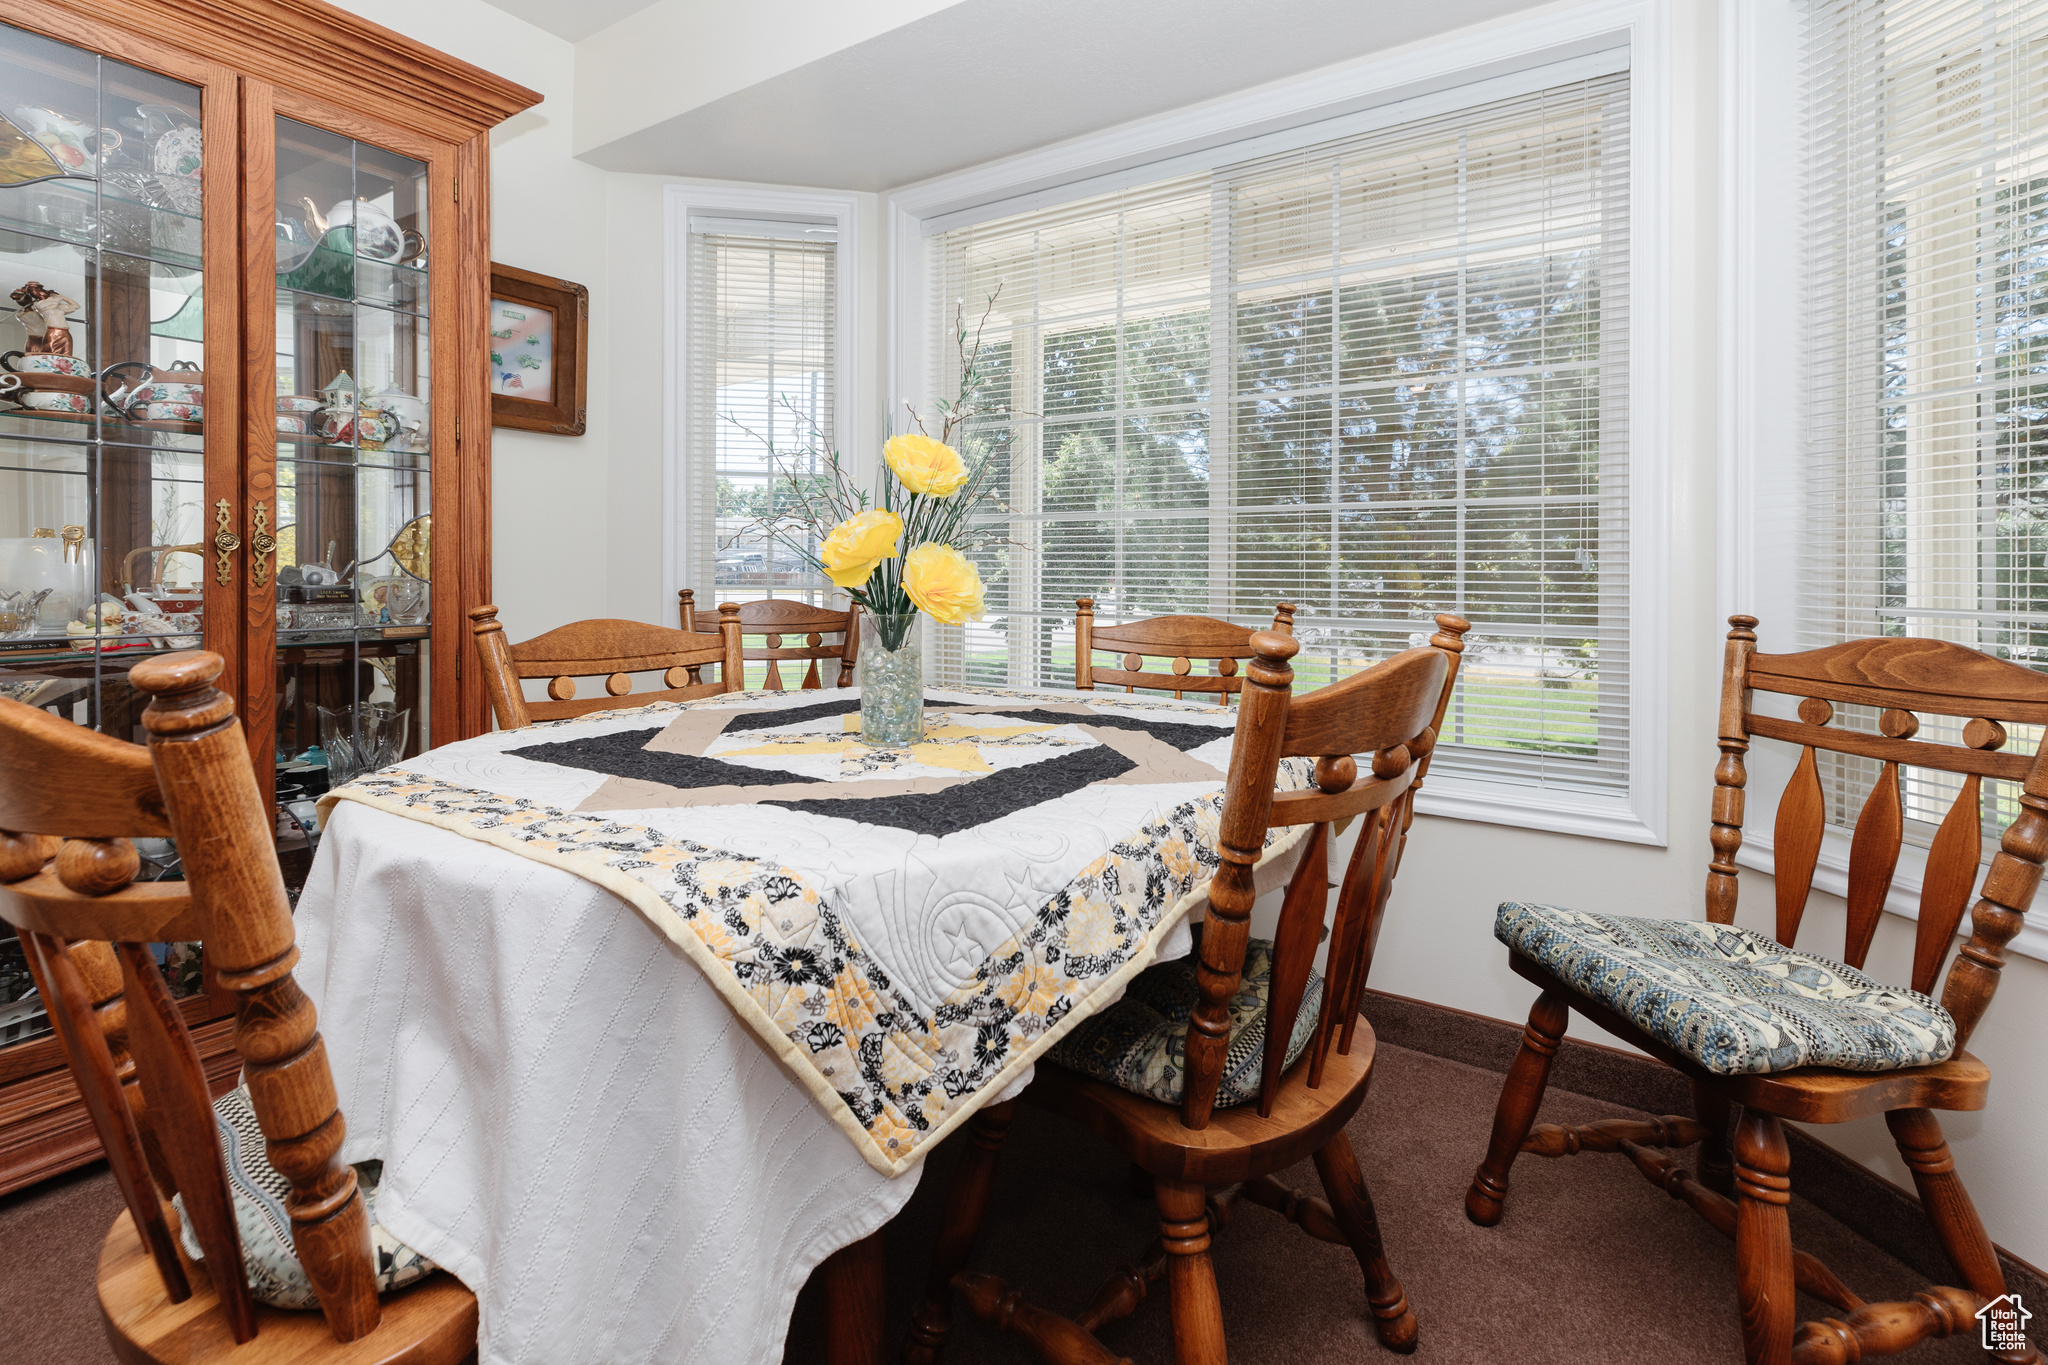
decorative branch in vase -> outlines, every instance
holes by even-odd
[[[970,339],[962,313],[956,309],[956,332],[962,363],[959,395],[935,404],[936,437],[914,408],[909,413],[916,430],[887,438],[877,503],[849,479],[837,451],[812,424],[812,445],[822,472],[810,476],[785,472],[787,509],[764,516],[738,533],[761,532],[815,566],[861,608],[857,668],[864,743],[893,747],[912,745],[922,737],[923,667],[920,621],[926,615],[946,626],[983,619],[984,590],[978,569],[964,551],[1005,540],[1001,527],[978,515],[1004,509],[987,482],[995,457],[985,452],[970,469],[955,444],[961,428],[974,418],[1000,414],[1007,408],[982,401],[989,379],[982,365],[982,330],[995,304],[995,294]],[[782,462],[769,442],[771,464]]]

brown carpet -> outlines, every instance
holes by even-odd
[[[1680,1365],[1741,1362],[1731,1243],[1647,1182],[1616,1154],[1517,1162],[1506,1219],[1495,1229],[1479,1229],[1464,1218],[1462,1197],[1483,1149],[1502,1075],[1435,1056],[1382,1044],[1374,1085],[1350,1132],[1379,1211],[1390,1258],[1417,1314],[1421,1341],[1412,1360],[1450,1365]],[[1129,1195],[1123,1158],[1104,1142],[1025,1105],[1010,1132],[975,1267],[1003,1277],[1038,1305],[1077,1317],[1109,1271],[1135,1260],[1157,1229],[1152,1206]],[[1241,1203],[1213,1250],[1233,1362],[1309,1365],[1400,1360],[1378,1344],[1369,1324],[1361,1277],[1348,1250],[1311,1239],[1269,1211]],[[1818,1256],[1867,1300],[1905,1298],[1926,1280],[1795,1196],[1792,1208],[1794,1243]],[[942,1147],[910,1205],[888,1229],[891,1352],[906,1333],[956,1151]],[[1172,1361],[1170,1323],[1163,1282],[1130,1318],[1102,1330],[1104,1344],[1140,1363]],[[1006,1365],[1037,1360],[1023,1345],[956,1306],[956,1327],[947,1358],[963,1365]],[[796,1309],[786,1360],[806,1364],[821,1360],[816,1281]],[[1583,1123],[1632,1111],[1552,1087],[1541,1120]],[[1958,1364],[1986,1359],[1971,1340],[1927,1342],[1900,1360]],[[1312,1165],[1305,1163],[1283,1178],[1296,1189],[1321,1193]],[[1835,1312],[1801,1296],[1802,1320]]]
[[[1350,1131],[1379,1208],[1391,1258],[1420,1320],[1418,1361],[1577,1365],[1741,1361],[1730,1244],[1612,1155],[1518,1162],[1507,1218],[1497,1229],[1477,1229],[1464,1218],[1461,1197],[1483,1147],[1500,1073],[1384,1044],[1372,1092]],[[1109,1271],[1134,1259],[1157,1230],[1150,1204],[1128,1194],[1124,1160],[1103,1142],[1026,1107],[1011,1130],[976,1266],[1007,1278],[1037,1304],[1075,1316]],[[1372,1335],[1356,1264],[1346,1250],[1310,1239],[1267,1210],[1242,1204],[1214,1249],[1233,1361],[1300,1365],[1396,1359]],[[98,1365],[112,1360],[97,1321],[91,1284],[98,1245],[120,1202],[104,1167],[0,1200],[0,1315],[9,1365]],[[1794,1241],[1829,1264],[1852,1289],[1872,1300],[1907,1297],[1925,1279],[1796,1196],[1792,1208]],[[891,1360],[906,1330],[958,1144],[946,1144],[907,1210],[888,1230]],[[1132,1317],[1103,1330],[1106,1344],[1140,1362],[1171,1361],[1170,1326],[1163,1283]],[[1022,1345],[961,1311],[949,1359],[967,1365],[1034,1361]],[[786,1359],[806,1365],[822,1358],[815,1282],[798,1303]],[[1553,1087],[1542,1112],[1544,1120],[1582,1123],[1631,1111]],[[1972,1340],[1925,1343],[1903,1359],[1933,1364],[1984,1360]],[[1319,1191],[1313,1168],[1305,1164],[1286,1178],[1297,1189]],[[1802,1297],[1801,1318],[1832,1312]]]
[[[97,1365],[114,1360],[100,1323],[94,1286],[100,1243],[122,1208],[122,1199],[103,1161],[0,1199],[0,1331],[5,1338],[0,1357],[13,1365]]]

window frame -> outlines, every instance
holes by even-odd
[[[1803,569],[1795,537],[1775,533],[1804,506],[1801,385],[1802,356],[1800,139],[1784,131],[1801,127],[1801,21],[1796,0],[1751,0],[1724,9],[1720,41],[1719,345],[1717,602],[1721,618],[1740,612],[1760,617],[1758,648],[1770,653],[1798,649],[1796,615],[1759,610],[1765,585],[1795,582]],[[1747,756],[1749,782],[1739,866],[1774,875],[1773,829],[1778,801],[1797,759],[1789,745],[1754,745]],[[1910,841],[1903,844],[1885,911],[1916,923],[1928,852]],[[1831,895],[1846,896],[1852,831],[1831,824],[1825,828],[1813,886]],[[2029,915],[2009,950],[2048,962],[2048,922]],[[1973,899],[1989,865],[1979,865]]]
[[[664,343],[662,377],[662,611],[667,613],[683,587],[710,587],[689,581],[694,548],[690,539],[690,512],[701,487],[687,464],[690,391],[689,238],[691,217],[832,222],[835,230],[834,441],[861,479],[869,475],[858,437],[867,425],[867,396],[860,389],[861,288],[864,260],[860,234],[861,196],[855,193],[672,181],[663,186],[664,259]]]
[[[1672,525],[1667,488],[1668,451],[1671,194],[1668,165],[1671,90],[1667,8],[1655,0],[1595,0],[1535,17],[1468,29],[1387,55],[1351,63],[911,186],[887,195],[883,216],[888,243],[887,344],[888,391],[902,400],[925,404],[932,313],[926,239],[932,231],[1235,162],[1285,143],[1299,145],[1496,100],[1504,88],[1598,54],[1627,49],[1631,142],[1628,496],[1630,665],[1628,782],[1622,795],[1584,794],[1439,774],[1417,800],[1426,814],[1657,846],[1668,843],[1668,581]],[[940,665],[959,647],[934,630],[926,648]]]

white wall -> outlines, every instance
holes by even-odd
[[[1623,914],[1702,914],[1723,623],[1716,608],[1716,427],[1717,0],[1671,0],[1674,96],[1669,146],[1639,146],[1638,163],[1665,166],[1674,189],[1669,460],[1669,595],[1670,847],[1660,849],[1426,817],[1420,820],[1380,944],[1373,982],[1386,990],[1518,1022],[1534,996],[1490,933],[1494,907],[1503,899],[1534,899]],[[590,435],[577,439],[498,431],[494,480],[497,595],[515,639],[575,617],[608,614],[672,623],[674,604],[661,600],[662,177],[602,173],[570,157],[570,45],[473,0],[401,5],[395,0],[352,0],[356,11],[545,92],[549,101],[494,136],[493,253],[499,260],[584,282],[592,291]],[[2000,995],[1971,1046],[1998,1076],[1989,1111],[1944,1119],[1956,1156],[1992,1236],[2021,1257],[2048,1264],[2048,1184],[2032,1178],[2048,1116],[2048,1083],[2037,1039],[2048,1035],[2048,964],[2014,957]],[[863,432],[880,430],[885,293],[877,273],[887,251],[872,203],[863,205]],[[1880,1121],[1818,1130],[1818,1136],[1911,1187]],[[1876,976],[1902,981],[1908,973],[1912,925],[1887,915],[1869,963]],[[1841,903],[1818,894],[1801,945],[1824,952],[1841,942]],[[1773,911],[1769,876],[1744,871],[1741,923],[1769,932]],[[691,60],[707,71],[719,68],[707,29]],[[1572,1035],[1613,1042],[1578,1019]],[[1486,1135],[1474,1132],[1468,1157],[1476,1163]],[[1767,616],[1777,602],[1735,604]]]
[[[574,46],[478,0],[342,0],[343,8],[527,86],[545,96],[542,103],[508,121],[492,133],[492,258],[498,262],[582,283],[591,291],[588,430],[581,438],[497,428],[492,433],[493,592],[510,637],[519,640],[574,619],[610,615],[610,428],[613,388],[605,320],[611,300],[605,257],[606,173],[574,160],[570,152]]]

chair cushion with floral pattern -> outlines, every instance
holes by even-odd
[[[1957,1034],[1951,1016],[1926,994],[1885,985],[1838,961],[1788,949],[1764,934],[1708,922],[1601,915],[1544,905],[1506,901],[1497,910],[1496,937],[1588,998],[1606,1006],[1715,1075],[1763,1074],[1814,1066],[1873,1072],[1929,1065],[1951,1057]]]
[[[256,1301],[284,1310],[318,1310],[319,1302],[293,1250],[290,1221],[285,1205],[289,1182],[271,1166],[246,1085],[219,1097],[213,1108],[234,1203],[249,1286]],[[356,1165],[358,1185],[369,1221],[379,1294],[405,1287],[435,1272],[437,1265],[390,1234],[376,1220],[376,1201],[382,1163],[373,1161]],[[180,1216],[182,1246],[195,1261],[203,1257],[184,1214],[181,1198],[173,1197]]]
[[[1186,1033],[1198,996],[1193,956],[1157,965],[1136,976],[1122,999],[1079,1025],[1050,1050],[1046,1059],[1134,1093],[1174,1105],[1181,1101],[1184,1086]],[[1215,1102],[1218,1109],[1256,1100],[1261,1083],[1273,945],[1269,940],[1250,939],[1239,989],[1230,1003],[1230,1030],[1223,1073]],[[1322,977],[1311,972],[1285,1055],[1290,1065],[1302,1054],[1313,1036],[1323,991]]]

